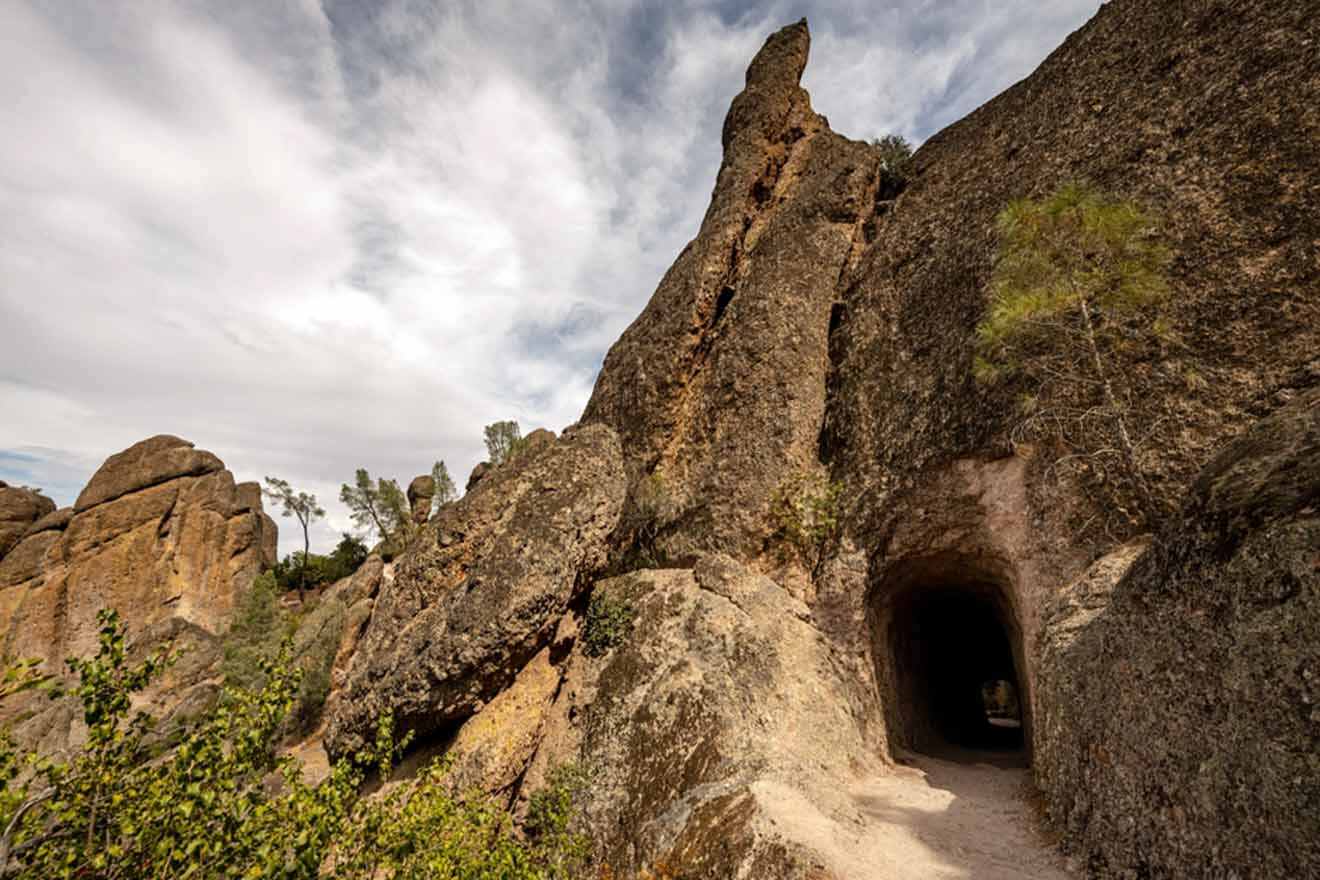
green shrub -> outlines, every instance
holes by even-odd
[[[292,661],[301,672],[302,678],[291,713],[289,728],[293,734],[305,734],[315,729],[330,689],[332,670],[347,618],[347,608],[341,599],[334,597],[323,601],[302,618],[293,633]]]
[[[777,526],[776,535],[789,546],[793,547],[814,565],[825,545],[835,534],[838,528],[839,501],[843,486],[841,482],[832,482],[823,476],[796,475],[783,482],[772,498],[771,511]]]
[[[291,633],[291,620],[279,603],[280,589],[275,571],[260,574],[239,598],[229,629],[222,640],[223,657],[220,669],[227,687],[250,690],[259,689],[265,685],[265,668],[268,661],[277,654],[282,643]]]
[[[487,796],[474,792],[455,794],[447,783],[447,763],[441,759],[425,767],[413,784],[391,788],[383,795],[369,800],[349,817],[350,827],[343,842],[333,849],[335,880],[428,880],[445,877],[454,880],[565,880],[584,876],[590,846],[585,838],[567,831],[567,820],[554,813],[555,824],[521,839],[509,815]]]
[[[360,778],[346,764],[338,768],[327,784],[313,788],[302,784],[292,759],[278,757],[273,745],[297,683],[297,673],[279,662],[265,668],[265,685],[258,691],[228,690],[214,708],[180,735],[178,747],[155,759],[148,738],[153,719],[131,710],[132,698],[160,674],[170,660],[159,652],[131,666],[122,626],[114,612],[102,612],[98,653],[92,658],[70,660],[88,732],[86,745],[66,761],[32,759],[33,772],[22,780],[6,779],[4,803],[21,805],[0,819],[14,831],[0,857],[0,875],[28,880],[82,880],[248,877],[313,878],[349,807]],[[280,794],[273,793],[264,781],[272,771],[284,777]]]
[[[314,730],[330,688],[330,675],[348,612],[342,600],[332,597],[316,604],[306,603],[297,615],[286,610],[279,604],[279,593],[273,573],[267,572],[259,576],[239,600],[230,629],[224,637],[221,670],[227,687],[255,691],[265,686],[268,666],[280,653],[285,643],[289,643],[289,662],[298,670],[299,678],[285,733],[294,736]]]
[[[880,155],[880,169],[897,180],[905,180],[907,176],[908,165],[913,152],[911,145],[905,138],[896,134],[888,134],[872,141],[872,145],[878,148]]]
[[[534,792],[530,797],[524,829],[528,836],[547,857],[547,862],[560,872],[557,876],[572,876],[572,871],[585,865],[590,854],[589,840],[571,830],[571,824],[577,812],[576,805],[589,782],[589,774],[579,764],[569,763],[553,768],[544,787]]]
[[[597,657],[603,656],[625,638],[636,616],[636,608],[627,600],[615,598],[599,590],[593,593],[588,605],[583,631],[583,642],[588,656]]]
[[[275,749],[293,703],[301,676],[285,651],[261,669],[264,684],[257,690],[227,688],[219,704],[184,730],[175,749],[154,756],[146,738],[153,719],[131,711],[132,701],[170,662],[160,652],[133,666],[117,614],[102,612],[99,650],[93,658],[70,661],[89,734],[85,746],[66,760],[23,759],[0,737],[0,826],[8,830],[0,844],[0,876],[22,880],[144,880],[247,878],[370,880],[440,878],[483,880],[561,880],[583,875],[588,841],[569,832],[573,779],[554,777],[547,794],[535,796],[535,826],[523,840],[506,812],[481,794],[454,794],[445,778],[445,763],[431,764],[414,783],[390,787],[377,796],[358,799],[367,766],[377,766],[386,780],[405,743],[396,743],[390,718],[381,718],[374,747],[352,761],[340,760],[320,785],[304,783],[298,763]],[[29,772],[12,772],[21,762]]]
[[[302,582],[306,589],[313,589],[338,581],[355,573],[369,555],[368,548],[362,540],[345,532],[333,551],[327,555],[295,551],[276,563],[271,570],[280,592],[290,592],[297,589]],[[304,581],[304,558],[306,569]]]

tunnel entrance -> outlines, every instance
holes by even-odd
[[[915,565],[880,586],[873,598],[872,615],[875,659],[881,687],[891,691],[884,700],[892,745],[936,756],[974,759],[992,751],[999,762],[1022,764],[1028,763],[1029,731],[1028,703],[1020,679],[1020,632],[1010,599],[1000,580],[974,567],[963,567],[944,559],[943,564]]]

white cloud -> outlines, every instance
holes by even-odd
[[[460,482],[481,455],[481,425],[502,417],[560,429],[580,413],[604,350],[641,308],[665,268],[697,228],[719,163],[719,125],[750,58],[769,31],[803,12],[785,0],[739,11],[706,3],[495,1],[433,5],[394,0],[379,6],[300,0],[267,3],[77,4],[9,3],[0,10],[0,359],[0,477],[35,473],[65,487],[79,470],[151,433],[176,433],[218,453],[242,480],[275,474],[317,493],[332,513],[314,538],[324,548],[350,523],[334,497],[358,465],[405,481],[443,456]],[[869,4],[840,0],[810,4],[815,46],[806,84],[837,130],[859,138],[896,130],[919,139],[1023,75],[1097,5],[1091,0],[1052,5],[914,2],[880,15]]]

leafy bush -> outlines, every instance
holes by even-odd
[[[342,600],[336,597],[320,603],[300,620],[292,636],[292,661],[301,672],[302,677],[291,713],[289,728],[293,734],[305,734],[315,729],[330,690],[332,670],[347,619],[347,608]]]
[[[348,533],[342,533],[341,540],[327,558],[328,562],[326,575],[328,581],[334,581],[350,576],[357,571],[366,560],[369,554],[366,544],[360,539]]]
[[[285,650],[261,668],[264,684],[257,690],[227,688],[217,706],[184,731],[176,749],[153,758],[145,737],[154,720],[131,710],[132,701],[171,661],[159,652],[134,665],[117,614],[102,612],[99,650],[93,658],[70,661],[89,732],[86,746],[67,760],[20,759],[12,748],[0,744],[0,828],[0,876],[31,880],[152,880],[250,878],[372,880],[438,878],[485,880],[561,880],[580,875],[586,864],[587,840],[568,831],[572,790],[555,778],[548,794],[535,796],[537,822],[524,841],[505,812],[481,794],[454,795],[445,779],[443,762],[430,765],[414,783],[390,787],[376,796],[358,799],[367,765],[378,766],[384,779],[401,751],[388,716],[380,721],[375,746],[352,761],[340,760],[318,786],[303,782],[298,763],[275,749],[300,679]],[[13,772],[21,762],[30,772]]]
[[[183,734],[176,749],[154,761],[146,738],[153,720],[142,713],[131,714],[131,702],[170,662],[161,652],[130,666],[122,625],[114,612],[102,612],[98,654],[91,658],[70,661],[88,730],[86,746],[67,761],[31,759],[32,775],[23,781],[6,780],[6,802],[20,805],[1,819],[12,832],[0,847],[0,874],[31,880],[54,878],[109,878],[254,877],[313,878],[346,813],[360,776],[342,764],[327,784],[314,789],[299,782],[297,765],[274,752],[276,736],[297,682],[297,674],[279,663],[266,666],[266,685],[259,691],[228,690],[218,706]],[[282,791],[274,795],[264,781],[272,771],[284,777]]]
[[[247,591],[240,596],[229,629],[223,638],[221,672],[227,686],[239,689],[252,690],[264,687],[266,679],[266,662],[277,654],[280,646],[291,633],[291,621],[279,603],[280,590],[275,572],[265,572],[257,577]]]
[[[814,564],[818,560],[826,542],[834,536],[838,528],[839,502],[843,483],[830,481],[824,476],[797,475],[785,481],[776,492],[771,501],[772,514],[777,524],[776,535]]]
[[[314,589],[352,575],[366,559],[369,554],[368,548],[362,540],[345,532],[336,548],[328,555],[306,554],[296,551],[275,564],[272,571],[281,592],[288,592],[297,589],[300,583],[305,583],[307,589]],[[306,571],[304,576],[304,559]]]
[[[636,616],[636,610],[632,604],[624,599],[613,597],[600,590],[593,593],[588,605],[583,631],[583,642],[588,656],[597,657],[603,656],[625,638]]]

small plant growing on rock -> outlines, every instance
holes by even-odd
[[[680,512],[680,505],[669,489],[662,475],[656,472],[640,480],[627,500],[615,537],[617,543],[622,549],[610,568],[612,573],[620,574],[640,569],[655,569],[667,567],[671,561],[658,540],[664,531],[675,522]]]
[[[521,433],[520,427],[517,421],[507,420],[486,425],[483,430],[490,463],[497,467],[516,457],[525,448],[526,442]]]
[[[1162,324],[1150,309],[1168,293],[1164,271],[1170,255],[1158,238],[1155,219],[1134,202],[1105,195],[1086,184],[1072,182],[1045,199],[1012,201],[999,215],[1000,253],[992,275],[990,308],[976,329],[975,378],[989,385],[1017,378],[1024,384],[1022,419],[1014,431],[1016,438],[1044,434],[1060,440],[1074,457],[1085,457],[1103,467],[1104,460],[1116,461],[1120,472],[1134,492],[1147,526],[1157,518],[1157,506],[1137,454],[1141,441],[1133,435],[1131,391],[1113,364],[1116,354],[1142,336],[1160,335]]]
[[[881,171],[900,181],[906,180],[909,161],[913,153],[912,145],[900,135],[894,134],[887,134],[882,137],[872,141],[872,145],[880,151],[880,167]]]
[[[584,649],[589,657],[602,657],[625,638],[636,616],[636,608],[625,599],[613,597],[602,591],[593,592],[588,606],[583,631]]]
[[[843,483],[830,481],[824,476],[795,475],[783,483],[776,492],[771,501],[772,514],[777,524],[776,535],[788,546],[794,548],[814,565],[818,562],[825,545],[837,532],[839,521],[839,503]]]

